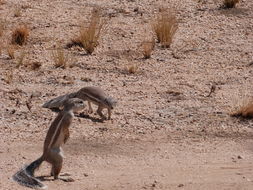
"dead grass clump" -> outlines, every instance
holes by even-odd
[[[35,61],[36,62],[32,62],[30,65],[32,70],[37,70],[43,65],[39,62]]]
[[[0,19],[0,37],[2,37],[4,32],[4,28],[5,28],[4,24]]]
[[[14,59],[15,57],[15,48],[12,46],[8,46],[7,48],[7,52],[10,59]]]
[[[21,7],[16,7],[14,11],[14,17],[20,17],[21,15]]]
[[[152,26],[153,30],[156,35],[159,44],[160,42],[162,46],[164,48],[169,48],[172,42],[172,40],[178,28],[178,22],[175,14],[173,10],[171,9],[161,9],[161,11],[157,16],[156,20],[153,22]]]
[[[2,55],[3,43],[3,42],[0,38],[0,55]]]
[[[153,39],[150,41],[144,41],[142,44],[142,53],[145,59],[147,59],[151,57],[151,54],[154,49],[155,45],[155,40]]]
[[[6,3],[5,0],[0,0],[0,5],[2,5]]]
[[[0,36],[1,38],[4,34],[4,30],[6,29],[6,19],[4,19],[0,18]]]
[[[21,26],[15,29],[12,34],[12,44],[16,44],[21,45],[21,46],[25,44],[28,38],[29,34],[29,30],[27,26],[26,25],[22,25],[24,26]]]
[[[18,57],[17,56],[17,60],[16,64],[17,68],[18,68],[24,64],[24,59],[26,54],[25,51],[22,51]]]
[[[79,36],[71,41],[68,45],[67,43],[67,47],[78,46],[84,48],[87,53],[88,54],[92,54],[95,48],[96,47],[97,47],[99,43],[98,42],[104,22],[101,18],[101,10],[97,8],[93,10],[92,13],[89,23],[87,27],[83,27],[81,28]]]
[[[67,68],[68,64],[68,60],[69,60],[67,53],[66,55],[64,51],[62,48],[58,48],[57,50],[52,51],[52,57],[54,62],[54,66],[57,68],[63,68],[63,69]]]
[[[21,4],[21,9],[27,9],[32,8],[31,4],[23,4],[22,6]]]
[[[224,8],[234,8],[235,7],[238,2],[239,4],[239,0],[223,0],[223,4]]]
[[[13,80],[13,72],[11,71],[7,71],[4,76],[4,81],[8,84],[10,84]]]
[[[133,64],[129,66],[128,67],[128,71],[131,75],[132,74],[136,73],[138,69],[138,65],[137,64]]]
[[[253,118],[253,98],[250,98],[252,99],[243,102],[241,106],[240,106],[234,111],[230,113],[231,116],[236,117],[251,118]]]

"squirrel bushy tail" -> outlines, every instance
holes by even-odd
[[[63,95],[52,99],[42,105],[43,108],[48,108],[50,109],[55,108],[59,108],[63,106],[65,101],[72,98],[75,98],[76,94],[77,93],[68,93],[70,94]]]
[[[21,185],[32,188],[37,189],[45,189],[48,187],[42,183],[41,182],[41,181],[34,177],[34,173],[37,168],[39,168],[39,167],[43,161],[43,159],[41,156],[40,158],[34,161],[30,164],[21,169],[16,173],[12,176],[12,179]]]

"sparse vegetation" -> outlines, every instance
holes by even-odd
[[[142,44],[142,52],[145,59],[147,59],[151,57],[151,54],[154,49],[155,45],[155,40],[153,39],[150,41],[144,41]]]
[[[83,27],[81,28],[79,36],[71,41],[68,45],[67,43],[67,47],[78,46],[84,48],[87,53],[88,54],[92,54],[95,48],[99,43],[98,42],[102,28],[104,24],[104,22],[101,18],[101,10],[97,8],[92,11],[92,15],[91,16],[90,21],[87,27]]]
[[[15,29],[12,34],[12,44],[16,44],[21,45],[21,46],[25,44],[28,38],[29,34],[29,30],[27,26],[26,25],[22,25],[24,26],[21,26]]]
[[[10,84],[13,80],[13,72],[11,71],[7,71],[4,76],[4,81],[8,84]]]
[[[21,15],[21,7],[16,7],[14,11],[14,17],[20,17]]]
[[[161,9],[160,13],[158,13],[156,20],[152,23],[153,30],[156,35],[158,43],[161,43],[161,46],[164,48],[169,48],[172,42],[174,36],[178,28],[178,22],[175,14],[173,10],[174,9]]]
[[[6,28],[6,19],[4,19],[0,18],[0,37],[3,37],[5,31],[4,31]],[[2,42],[1,44],[3,44]]]
[[[239,4],[239,0],[223,0],[223,4],[224,8],[234,8],[235,7],[238,2]]]
[[[231,112],[230,115],[234,117],[252,118],[253,118],[253,98],[251,98],[251,99],[243,101],[242,105],[238,107],[235,111]]]
[[[2,37],[4,32],[4,27],[5,27],[3,22],[0,20],[0,37]]]
[[[26,55],[25,52],[26,51],[22,51],[18,57],[17,58],[17,63],[16,61],[17,67],[18,67],[22,66],[24,61],[25,55]]]
[[[10,59],[14,59],[15,57],[15,48],[12,46],[8,46],[7,48],[7,52]]]
[[[52,51],[52,57],[54,62],[54,66],[57,68],[63,68],[63,69],[67,68],[68,64],[69,58],[67,54],[65,54],[64,50],[62,48],[58,48],[57,50]]]
[[[30,65],[32,70],[37,70],[43,65],[39,62],[35,61],[36,62],[32,62]]]
[[[5,0],[0,0],[0,5],[2,5],[6,3]]]
[[[2,55],[3,43],[3,42],[0,38],[0,55]]]
[[[28,9],[32,7],[31,4],[23,4],[22,6],[21,4],[21,9]]]
[[[128,71],[131,75],[132,74],[136,73],[138,69],[138,65],[137,64],[133,64],[129,66],[128,67]]]

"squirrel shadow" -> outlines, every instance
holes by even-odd
[[[91,120],[93,122],[103,123],[105,119],[101,119],[89,116],[89,115],[84,113],[83,111],[82,113],[76,114],[74,115],[79,118],[83,118]],[[62,110],[58,108],[50,108],[51,111],[58,113]]]
[[[89,115],[82,112],[82,113],[74,115],[77,116],[75,117],[82,118],[89,119],[93,122],[96,122],[103,123],[105,119],[100,119],[93,117],[89,116]]]
[[[55,181],[55,178],[54,180],[53,176],[48,175],[45,175],[41,176],[37,176],[36,178],[40,180],[41,181]],[[56,180],[60,180],[66,182],[72,182],[75,181],[71,178],[62,178],[60,177]],[[63,174],[61,175],[59,176],[67,176]]]

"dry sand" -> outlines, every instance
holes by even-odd
[[[56,114],[41,107],[44,102],[54,97],[77,90],[85,86],[99,86],[118,100],[118,105],[112,115],[113,121],[97,122],[98,115],[92,114],[90,118],[75,117],[71,130],[71,138],[64,147],[65,157],[62,173],[68,173],[75,181],[70,183],[49,180],[43,181],[50,189],[92,189],[97,190],[128,189],[199,189],[203,190],[244,189],[253,189],[253,145],[252,120],[243,120],[230,117],[228,113],[245,99],[252,96],[253,66],[249,64],[253,62],[253,1],[242,0],[235,9],[225,10],[219,8],[219,2],[211,0],[183,0],[177,3],[178,11],[179,27],[170,49],[161,49],[157,43],[151,59],[143,60],[140,51],[142,41],[152,37],[150,24],[161,5],[165,7],[177,4],[171,1],[137,0],[86,0],[57,0],[53,1],[45,0],[5,0],[5,3],[0,5],[0,16],[5,25],[3,36],[1,37],[0,76],[0,190],[27,189],[11,181],[11,177],[17,170],[40,156],[44,139],[49,125]],[[106,26],[103,30],[99,45],[93,54],[89,55],[77,48],[65,50],[71,59],[72,68],[63,69],[54,67],[51,54],[58,44],[64,45],[77,35],[81,26],[89,17],[91,11],[94,6],[100,6],[103,11],[103,18],[107,20]],[[20,24],[26,24],[31,30],[27,44],[15,51],[16,59],[8,59],[7,46],[13,29]],[[48,175],[50,170],[48,164],[43,164],[35,176]],[[126,67],[133,64],[138,64],[138,71],[134,74],[127,73]],[[25,52],[24,66],[17,68],[16,63],[21,53]],[[35,62],[42,63],[41,68],[35,71],[26,66]],[[31,111],[26,107],[32,94]],[[208,97],[212,84],[216,87],[214,92]],[[8,85],[7,81],[11,74],[13,78]],[[13,14],[20,10],[20,14],[17,18]]]

